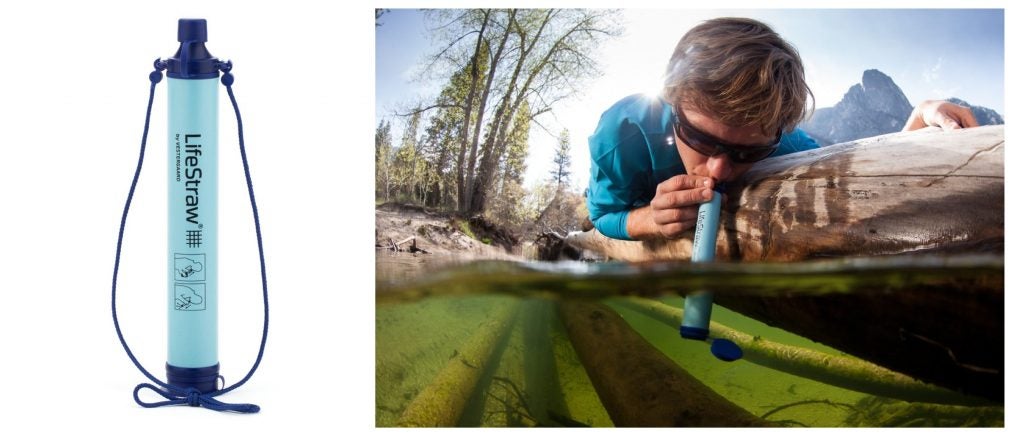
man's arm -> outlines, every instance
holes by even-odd
[[[695,226],[699,205],[710,200],[712,196],[713,180],[702,176],[688,175],[678,175],[667,180],[658,185],[656,194],[649,205],[631,210],[627,220],[627,233],[633,239],[667,238],[672,239],[680,237]]]
[[[626,226],[629,237],[636,240],[642,240],[660,237],[662,236],[653,220],[653,212],[651,206],[646,206],[634,209],[629,212]]]
[[[914,109],[902,131],[911,131],[930,126],[936,126],[946,130],[974,127],[979,126],[969,107],[960,106],[946,101],[936,100],[926,100]]]
[[[714,181],[707,177],[692,175],[677,175],[659,184],[654,197],[649,205],[628,210],[596,214],[592,212],[591,218],[595,228],[604,235],[611,238],[629,240],[641,240],[659,238],[677,239],[695,226],[699,205],[711,199]],[[596,189],[592,187],[591,193],[595,193]]]

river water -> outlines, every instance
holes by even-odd
[[[636,265],[613,263],[484,261],[379,251],[376,260],[376,426],[597,427],[646,425],[667,426],[658,416],[675,419],[670,425],[835,427],[858,426],[1003,426],[1002,397],[987,392],[962,394],[924,382],[717,305],[712,312],[712,332],[748,342],[745,358],[729,363],[713,357],[706,342],[681,339],[677,320],[687,291],[708,290],[727,303],[768,298],[775,300],[868,300],[873,296],[910,297],[920,291],[946,290],[954,284],[959,297],[972,294],[1000,300],[992,315],[1001,316],[1002,257],[983,256],[883,258],[781,264],[710,264],[668,263]],[[966,356],[948,351],[957,369],[995,375],[992,366],[971,364]],[[678,404],[664,400],[682,390]]]

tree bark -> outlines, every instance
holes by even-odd
[[[463,167],[464,167],[469,128],[472,118],[473,105],[480,76],[479,69],[479,59],[482,45],[485,40],[485,32],[487,28],[491,11],[490,9],[483,9],[484,16],[475,46],[474,52],[470,62],[471,66],[471,78],[470,89],[465,102],[463,125],[461,130],[459,154],[457,162],[457,177],[460,181],[458,194],[461,202],[464,195],[461,181],[464,177]]]
[[[482,127],[483,119],[493,80],[513,26],[517,9],[512,9],[509,13],[509,18],[502,37],[497,49],[493,50],[487,78],[484,88],[481,92],[481,99],[478,106],[472,140],[468,142],[471,146],[469,159],[471,164],[465,177],[461,175],[458,177],[459,199],[459,210],[466,211],[469,205],[468,190],[475,167],[480,134]],[[463,163],[460,159],[460,168]]]

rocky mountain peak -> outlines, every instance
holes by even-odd
[[[886,74],[876,69],[869,69],[863,73],[861,83],[851,86],[841,101],[834,106],[816,110],[810,119],[799,126],[817,140],[822,146],[900,131],[911,114],[913,107],[898,85]],[[1002,118],[993,110],[970,105],[956,98],[952,98],[948,101],[971,107],[980,124],[1003,124]]]

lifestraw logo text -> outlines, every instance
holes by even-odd
[[[199,186],[201,182],[202,174],[202,169],[198,167],[202,156],[201,134],[185,134],[185,151],[186,155],[185,160],[185,197],[186,213],[185,218],[187,222],[194,224],[198,224],[199,212]]]

